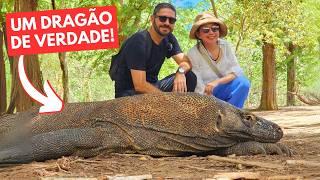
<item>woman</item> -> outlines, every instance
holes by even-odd
[[[196,92],[201,94],[212,95],[239,108],[243,108],[244,103],[247,98],[250,86],[248,79],[243,76],[243,72],[238,63],[234,52],[231,48],[231,45],[225,40],[220,38],[227,36],[227,26],[213,15],[209,13],[200,13],[195,19],[191,30],[189,36],[192,39],[197,39],[197,44],[188,52],[188,56],[192,64],[192,70],[197,76],[197,85],[195,91]]]

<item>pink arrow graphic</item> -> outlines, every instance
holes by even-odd
[[[27,94],[33,99],[38,102],[44,105],[40,107],[39,113],[42,114],[50,113],[59,112],[63,109],[64,105],[64,103],[61,99],[56,93],[49,82],[50,81],[46,81],[44,84],[44,90],[47,96],[44,95],[37,90],[30,82],[26,74],[24,66],[24,57],[22,54],[19,58],[18,67],[19,77],[22,85]]]

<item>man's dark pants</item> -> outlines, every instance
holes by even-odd
[[[154,84],[153,85],[159,89],[164,92],[172,92],[174,83],[175,73],[168,76],[161,80],[160,80]],[[191,71],[190,71],[186,73],[187,91],[190,92],[194,92],[197,82],[197,78],[195,74]],[[134,89],[129,89],[131,90],[118,91],[116,90],[115,94],[115,98],[123,97],[126,96],[130,96],[138,94]]]

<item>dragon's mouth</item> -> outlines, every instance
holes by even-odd
[[[255,141],[269,143],[274,143],[279,141],[283,136],[283,134],[278,133],[274,132],[272,133],[267,134],[269,135],[264,136],[260,137],[262,136],[253,135]]]
[[[225,134],[223,135],[219,135],[227,138],[233,139],[238,142],[254,141],[256,139],[251,136],[253,135],[248,134],[250,133],[239,131],[228,131],[230,132],[225,132]]]
[[[250,130],[246,130],[248,131],[233,131],[225,132],[225,134],[223,136],[233,139],[236,141],[240,142],[253,141],[269,143],[279,142],[278,141],[282,138],[283,134],[281,130],[281,132],[273,131],[261,131],[254,133]]]

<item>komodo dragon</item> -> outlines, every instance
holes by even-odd
[[[100,102],[66,104],[64,110],[60,113],[45,115],[38,115],[33,112],[27,112],[14,115],[9,119],[20,120],[24,117],[31,118],[24,121],[23,125],[19,126],[20,130],[9,130],[0,133],[0,164],[26,163],[33,161],[41,161],[72,155],[84,157],[91,157],[102,153],[136,153],[157,156],[182,156],[194,154],[199,155],[217,154],[222,155],[234,154],[241,155],[266,154],[291,154],[290,148],[277,142],[283,137],[283,133],[279,126],[274,123],[234,107],[218,99],[193,93],[163,93],[161,94],[146,94]],[[20,140],[15,140],[11,137],[19,137]],[[8,119],[0,122],[4,122],[8,124]],[[20,132],[20,136],[16,135]]]

